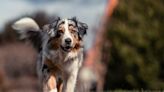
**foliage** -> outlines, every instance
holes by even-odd
[[[109,46],[107,47],[103,47],[103,49],[107,49],[108,58],[110,58],[106,80],[105,89],[152,89],[150,90],[164,89],[164,1],[160,0],[120,0],[117,8],[114,13],[109,25],[108,27],[107,25],[107,33],[106,37],[107,43],[111,42],[112,45],[109,50]]]

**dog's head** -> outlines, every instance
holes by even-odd
[[[52,24],[48,24],[43,27],[43,31],[46,31],[48,34],[50,38],[48,42],[49,47],[52,49],[56,49],[60,48],[62,50],[66,52],[70,52],[70,51],[79,49],[82,45],[83,37],[87,32],[88,27],[87,24],[83,23],[79,21],[74,17],[70,19],[63,19],[57,18]]]

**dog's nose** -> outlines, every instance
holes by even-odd
[[[72,39],[69,38],[65,39],[65,43],[68,44],[72,43],[71,42],[71,40]]]

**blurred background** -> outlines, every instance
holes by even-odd
[[[19,34],[15,32],[16,31],[11,28],[11,24],[16,20],[26,16],[31,17],[38,23],[40,27],[48,23],[53,22],[51,21],[55,16],[60,16],[64,18],[76,16],[79,20],[88,24],[89,28],[88,33],[85,39],[85,59],[82,67],[79,73],[77,86],[76,91],[79,92],[92,91],[92,92],[115,91],[142,91],[146,90],[151,91],[164,91],[164,22],[164,0],[95,0],[13,0],[1,0],[0,7],[0,76],[0,92],[39,92],[38,80],[36,73],[36,61],[37,53],[32,45],[27,41],[23,41],[19,40]]]

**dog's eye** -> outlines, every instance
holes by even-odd
[[[62,29],[61,31],[60,28],[57,32],[56,37],[58,38],[64,33]]]
[[[72,29],[71,32],[71,33],[75,34],[73,33],[77,33],[78,32],[74,29]]]
[[[60,34],[64,33],[63,30],[60,29],[59,28],[58,33],[62,33]]]
[[[74,27],[72,28],[76,27],[72,24],[67,25],[70,27]]]

